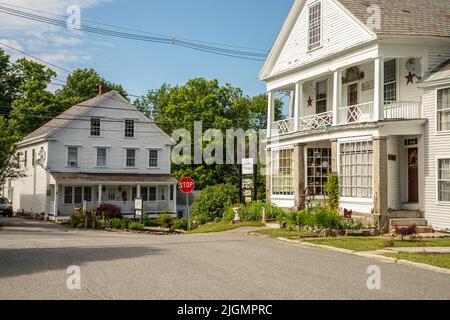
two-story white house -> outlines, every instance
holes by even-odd
[[[172,139],[118,93],[113,91],[74,106],[25,137],[17,146],[21,164],[25,171],[26,177],[8,182],[4,193],[12,201],[15,212],[36,213],[44,213],[51,219],[61,219],[68,218],[76,208],[96,209],[101,203],[108,203],[120,206],[124,215],[134,213],[134,199],[142,198],[144,205],[144,211],[153,216],[165,211],[177,213],[176,202],[177,180],[171,176],[171,147],[174,143]]]
[[[271,202],[283,208],[302,208],[309,197],[323,197],[328,172],[335,172],[339,175],[341,195],[340,206],[376,222],[385,229],[390,225],[408,225],[415,224],[425,231],[431,226],[438,229],[450,229],[450,4],[447,0],[421,1],[417,0],[295,0],[288,16],[259,75],[260,79],[266,82],[269,98],[268,118],[270,125],[267,140],[267,195]],[[291,95],[289,114],[285,119],[274,119],[274,102],[279,93]]]

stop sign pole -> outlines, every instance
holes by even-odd
[[[187,219],[188,229],[189,232],[191,228],[190,216],[189,201],[189,195],[195,188],[195,184],[194,180],[189,177],[184,177],[184,178],[180,180],[178,184],[179,190],[183,192],[186,196]]]

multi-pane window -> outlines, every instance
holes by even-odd
[[[293,176],[293,149],[286,149],[273,152],[272,159],[272,194],[277,195],[294,195]]]
[[[101,132],[101,122],[100,118],[91,118],[91,123],[90,132],[91,136],[100,136]]]
[[[158,150],[149,150],[149,166],[150,168],[154,168],[158,167]]]
[[[308,39],[308,49],[313,49],[320,46],[321,42],[321,25],[322,21],[321,10],[321,2],[317,2],[309,7],[309,16]]]
[[[136,166],[136,150],[134,149],[127,149],[126,152],[126,167],[135,168]]]
[[[75,187],[74,190],[74,203],[76,204],[80,204],[82,203],[83,189],[82,187]]]
[[[68,167],[78,167],[78,147],[68,147]]]
[[[319,114],[323,113],[327,111],[327,80],[322,80],[324,81],[318,81],[316,84],[316,113]]]
[[[64,203],[67,204],[72,204],[73,202],[73,188],[71,187],[65,187],[64,190]]]
[[[135,121],[133,120],[125,120],[125,137],[128,138],[134,138],[135,136]]]
[[[394,60],[390,60],[385,62],[384,65],[384,100],[387,102],[396,101],[397,99],[397,64],[395,58]]]
[[[450,159],[439,159],[438,162],[438,196],[439,202],[450,202]]]
[[[362,141],[360,142],[344,143],[340,145],[340,173],[341,195],[342,197],[363,198],[373,198],[373,141]]]
[[[97,167],[106,167],[107,165],[107,149],[105,148],[97,148]]]
[[[311,148],[307,150],[307,180],[309,191],[314,195],[324,195],[324,190],[328,180],[328,175],[331,171],[331,148]]]
[[[445,88],[447,89],[441,89],[437,91],[437,131],[441,132],[442,131],[450,131],[450,88]]]

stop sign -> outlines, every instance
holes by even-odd
[[[181,179],[178,184],[179,190],[183,192],[184,193],[191,193],[195,188],[195,184],[194,180],[188,177],[184,177],[186,178]]]

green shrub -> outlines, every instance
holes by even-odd
[[[143,231],[145,229],[145,225],[141,223],[137,222],[130,222],[128,226],[128,229],[135,231]]]
[[[115,218],[111,220],[110,224],[112,229],[122,229],[122,220],[118,218]]]
[[[163,228],[171,228],[173,223],[175,219],[167,214],[168,213],[164,213],[157,218],[155,222],[157,225]]]
[[[231,221],[234,219],[235,215],[233,208],[241,208],[241,221],[247,222],[248,221],[260,221],[262,218],[263,207],[266,211],[266,219],[275,219],[279,216],[285,213],[279,208],[271,204],[258,201],[245,205],[232,205],[225,208],[224,213],[224,221]]]
[[[239,195],[239,188],[230,184],[223,184],[209,187],[203,190],[199,197],[194,202],[192,208],[192,217],[198,225],[213,221],[216,217],[222,218],[226,207],[230,206],[238,201]]]
[[[174,219],[171,226],[171,230],[187,230],[187,223],[186,219]]]
[[[128,227],[130,223],[130,219],[126,218],[122,218],[121,221],[121,228],[124,229],[128,229]]]
[[[325,192],[328,198],[327,204],[327,208],[332,211],[337,211],[339,207],[340,191],[339,180],[338,176],[334,173],[330,173],[329,175],[328,173],[328,178],[327,183],[325,187]]]
[[[73,228],[83,228],[85,227],[86,217],[86,213],[83,211],[75,211],[71,216],[69,220],[69,226]]]

